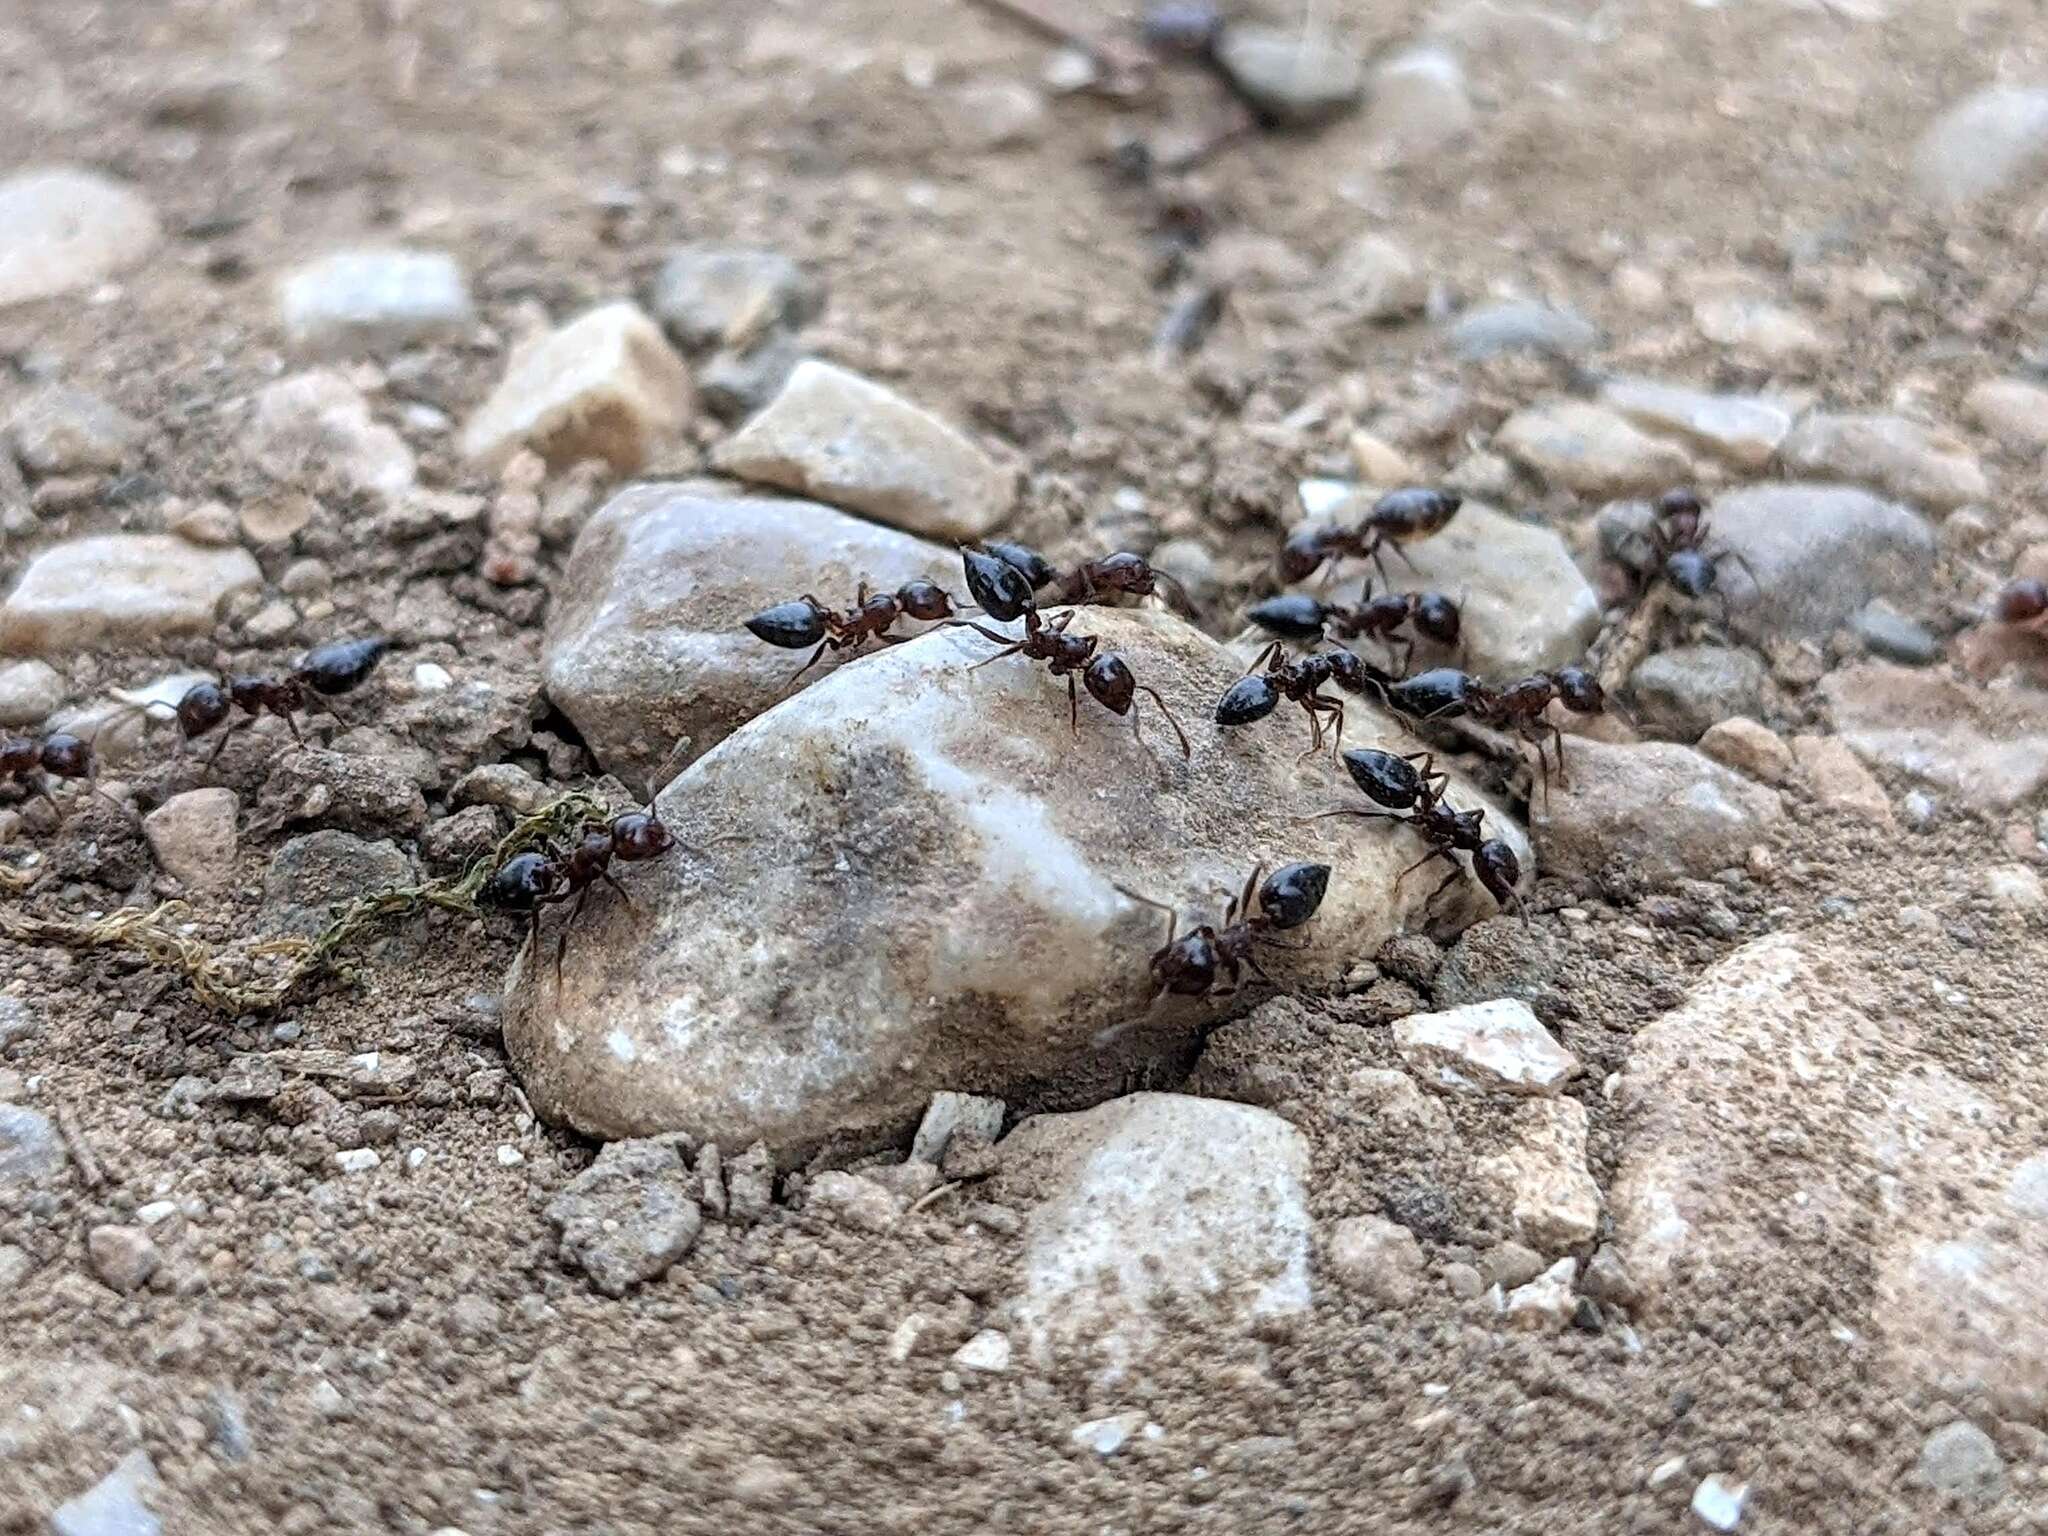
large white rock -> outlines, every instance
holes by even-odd
[[[1833,479],[1870,486],[1902,500],[1944,510],[1990,497],[1991,485],[1971,448],[1954,434],[1895,415],[1813,413],[1801,419],[1779,451],[1787,472],[1815,479]]]
[[[260,469],[277,481],[313,491],[331,483],[338,490],[392,499],[413,487],[417,467],[413,454],[397,431],[374,420],[366,397],[347,379],[333,371],[315,370],[278,379],[257,393],[246,434],[247,448]]]
[[[1556,1042],[1527,1004],[1519,999],[1501,998],[1437,1012],[1412,1014],[1394,1022],[1393,1040],[1404,1061],[1434,1087],[1460,1095],[1497,1093],[1548,1096],[1560,1093],[1565,1082],[1580,1069],[1576,1058]]]
[[[1978,199],[2011,190],[2048,171],[2048,88],[2019,85],[1987,86],[1949,107],[1925,130],[1913,153],[1912,176],[1920,197],[1943,209],[1954,209]]]
[[[246,550],[201,547],[169,535],[111,534],[73,540],[47,549],[31,561],[0,609],[0,653],[53,654],[102,646],[141,645],[167,637],[205,634],[212,629],[220,604],[233,593],[259,585],[262,573]]]
[[[809,359],[798,365],[776,399],[713,452],[715,466],[740,478],[813,497],[915,533],[946,540],[972,541],[988,534],[1008,515],[1016,493],[1016,470],[998,464],[956,428],[881,385],[834,365]]]
[[[1286,1120],[1257,1107],[1169,1094],[1142,1093],[1074,1114],[1036,1116],[1020,1125],[1004,1143],[1003,1188],[1040,1192],[1027,1212],[1022,1287],[1011,1308],[1028,1352],[1041,1364],[1070,1352],[1113,1374],[1139,1363],[1162,1334],[1156,1308],[1169,1297],[1220,1327],[1243,1329],[1262,1319],[1306,1312],[1311,1302],[1310,1219],[1306,1204],[1307,1142]]]
[[[0,307],[82,291],[141,263],[162,239],[159,221],[146,197],[124,184],[83,169],[60,167],[25,171],[0,182]]]
[[[1667,439],[1649,435],[1616,410],[1581,400],[1557,400],[1525,408],[1502,425],[1494,440],[1495,447],[1552,485],[1584,495],[1599,496],[1653,493],[1691,478],[1692,462],[1683,450]]]
[[[726,482],[640,484],[621,491],[582,529],[549,612],[542,661],[546,689],[608,770],[639,786],[668,759],[680,739],[689,738],[674,765],[685,766],[783,697],[810,653],[770,647],[742,627],[744,619],[808,592],[835,609],[852,605],[860,581],[889,592],[916,578],[934,580],[966,602],[960,560],[953,551],[811,502],[746,495]],[[841,659],[830,652],[801,679],[805,687],[831,674]],[[897,632],[911,634],[922,626],[906,621]]]
[[[1441,532],[1402,547],[1413,567],[1394,554],[1386,556],[1388,582],[1374,581],[1378,589],[1437,590],[1460,602],[1467,665],[1480,676],[1503,677],[1580,662],[1601,625],[1599,600],[1560,536],[1551,529],[1512,518],[1469,499]],[[1333,586],[1331,601],[1357,602],[1370,571],[1358,573],[1359,562],[1347,561],[1347,579]],[[1357,521],[1371,504],[1354,500],[1337,514],[1337,521]]]
[[[621,475],[635,474],[688,424],[695,404],[688,370],[653,321],[629,302],[599,307],[517,349],[509,360],[504,378],[464,427],[460,449],[469,460],[494,473],[524,447],[541,455],[553,469],[562,469],[584,459],[602,459]]]
[[[1194,758],[1185,762],[1150,698],[1139,697],[1143,738],[1083,693],[1076,734],[1062,682],[1017,656],[970,671],[996,649],[967,630],[943,628],[845,667],[737,731],[667,786],[658,806],[685,849],[622,874],[635,906],[600,892],[571,935],[559,987],[552,968],[557,918],[544,924],[541,965],[522,957],[509,979],[504,1031],[516,1066],[541,1112],[605,1138],[677,1130],[730,1146],[762,1139],[786,1159],[837,1135],[872,1141],[908,1128],[940,1088],[999,1094],[1047,1073],[1113,1075],[1165,1041],[1183,1042],[1231,1006],[1225,999],[1154,1001],[1148,961],[1165,936],[1162,915],[1117,891],[1119,885],[1215,922],[1256,862],[1322,861],[1335,866],[1319,917],[1288,936],[1306,948],[1264,952],[1274,976],[1309,985],[1333,982],[1395,932],[1420,923],[1433,881],[1395,879],[1417,854],[1412,836],[1379,822],[1298,819],[1361,799],[1328,757],[1298,763],[1302,733],[1284,718],[1227,733],[1212,723],[1214,703],[1242,671],[1221,646],[1164,612],[1079,609],[1071,633],[1095,636],[1165,697],[1188,729]],[[1428,920],[1448,927],[1493,909],[1469,880],[1447,890]],[[1346,741],[1397,740],[1390,723],[1356,700]],[[1450,785],[1453,804],[1487,807],[1489,827],[1523,848],[1520,831],[1461,781]]]

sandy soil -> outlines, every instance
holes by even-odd
[[[1514,292],[1569,302],[1608,332],[1604,362],[1729,387],[1764,383],[1691,327],[1687,283],[1737,265],[1816,320],[1830,345],[1783,383],[1850,404],[1944,401],[2030,345],[2042,249],[2008,208],[1955,224],[1913,210],[1902,164],[1924,122],[1987,75],[2040,73],[2048,26],[2027,1],[1868,5],[1623,0],[1588,18],[1597,41],[1555,60],[1479,55],[1474,140],[1397,171],[1374,166],[1361,119],[1240,144],[1186,182],[1242,265],[1239,303],[1185,369],[1155,370],[1154,201],[1102,168],[1117,135],[1199,125],[1225,112],[1212,80],[1178,73],[1145,105],[1055,99],[1037,142],[992,154],[962,145],[917,79],[1038,78],[1047,48],[965,0],[295,4],[17,6],[0,14],[0,142],[9,161],[94,163],[146,186],[172,234],[166,251],[112,293],[0,315],[0,398],[44,361],[152,426],[142,480],[64,528],[147,527],[166,496],[240,498],[258,487],[235,432],[238,403],[283,368],[270,279],[331,246],[402,237],[458,253],[496,335],[639,288],[677,239],[731,237],[780,247],[831,285],[816,348],[1006,442],[1032,469],[1018,535],[1068,550],[1128,533],[1114,493],[1140,492],[1155,536],[1200,536],[1220,553],[1226,606],[1258,581],[1300,474],[1345,467],[1340,416],[1398,418],[1453,378],[1477,401],[1459,433],[1557,385],[1550,365],[1518,360],[1458,370],[1433,329],[1333,325],[1313,284],[1275,281],[1374,226],[1399,232],[1449,297]],[[785,1206],[751,1231],[714,1221],[668,1281],[613,1302],[557,1263],[543,1207],[595,1149],[533,1123],[508,1079],[491,1000],[516,935],[424,919],[366,955],[364,978],[270,1020],[227,1025],[131,962],[0,945],[0,985],[43,1023],[0,1067],[0,1101],[28,1087],[95,1155],[103,1178],[0,1221],[38,1267],[0,1297],[0,1404],[44,1403],[22,1454],[0,1462],[0,1531],[30,1531],[139,1439],[166,1480],[172,1531],[1150,1531],[1684,1531],[1697,1478],[1721,1467],[1753,1484],[1745,1530],[1856,1534],[2044,1528],[2042,1440],[2004,1441],[2014,1490],[1989,1511],[1944,1510],[1911,1476],[1924,1436],[1953,1411],[1902,1395],[1829,1334],[1872,1285],[1866,1253],[1786,1269],[1769,1313],[1733,1306],[1690,1327],[1526,1337],[1460,1308],[1434,1279],[1411,1307],[1374,1312],[1332,1285],[1295,1327],[1236,1341],[1188,1328],[1109,1400],[1083,1376],[961,1376],[946,1359],[1011,1289],[1016,1213],[966,1191],[875,1237]],[[1883,833],[1794,799],[1772,880],[1726,893],[1741,933],[1712,939],[1589,892],[1547,889],[1534,934],[1488,941],[1548,951],[1603,1185],[1613,1172],[1618,1124],[1601,1088],[1635,1031],[1744,936],[1800,930],[1863,972],[1874,1018],[1988,1093],[2039,1091],[2040,921],[1983,902],[1978,872],[2011,856],[2009,829],[1954,812],[1929,834]],[[1394,1063],[1383,1022],[1424,1000],[1387,979],[1362,996],[1276,1005],[1217,1037],[1194,1088],[1279,1105],[1311,1135],[1318,1217],[1379,1207],[1416,1228],[1432,1266],[1481,1258],[1499,1235],[1450,1187],[1420,1183],[1336,1092],[1356,1067]],[[443,649],[531,677],[539,626],[337,518],[315,548],[336,570],[334,633],[403,610]],[[336,1177],[318,1103],[167,1108],[174,1082],[283,1045],[411,1056],[421,1080],[399,1103],[345,1105],[340,1133],[386,1137],[379,1177]],[[84,1233],[162,1198],[185,1207],[158,1229],[165,1274],[125,1299],[93,1278]],[[385,393],[461,418],[498,377],[503,346],[445,348]],[[227,657],[207,642],[178,654],[87,657],[66,670],[76,692]],[[1369,51],[1416,36],[1426,6],[1344,2],[1331,19]],[[1076,1421],[1132,1408],[1166,1430],[1106,1462],[1068,1439]],[[238,82],[223,123],[163,117],[161,83],[200,73]],[[206,931],[251,932],[272,841],[256,840]],[[1946,564],[1928,614],[1979,593],[1991,556]],[[414,436],[430,484],[471,485],[446,436]],[[1903,280],[1903,298],[1871,305],[1835,276],[1867,269]],[[907,1361],[888,1346],[910,1312],[933,1322]],[[1527,509],[1581,526],[1590,506],[1537,498]],[[2040,470],[2003,464],[2015,501],[2040,490]],[[1463,455],[1455,434],[1416,452],[1434,470]],[[1614,279],[1628,265],[1662,274],[1662,297]],[[1942,921],[1906,934],[1894,914],[1911,901]],[[1687,1474],[1653,1488],[1651,1470],[1682,1454]]]

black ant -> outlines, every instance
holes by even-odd
[[[48,787],[53,778],[88,782],[96,794],[96,761],[91,744],[81,736],[56,732],[38,741],[32,738],[0,735],[0,782],[14,781],[49,804],[61,819],[63,812]]]
[[[1075,610],[1069,609],[1046,622],[1034,607],[1023,610],[1024,636],[1018,640],[964,619],[951,621],[955,626],[968,628],[1004,648],[969,669],[975,670],[1011,655],[1022,654],[1027,660],[1047,662],[1052,676],[1067,678],[1070,697],[1070,716],[1074,733],[1078,736],[1078,680],[1096,701],[1118,716],[1131,715],[1135,728],[1140,728],[1133,707],[1137,691],[1150,696],[1177,736],[1184,758],[1191,758],[1191,749],[1184,731],[1156,688],[1138,683],[1125,660],[1115,653],[1098,652],[1099,636],[1066,634]]]
[[[1051,607],[1095,604],[1114,594],[1138,597],[1166,595],[1185,611],[1192,611],[1191,601],[1176,578],[1151,566],[1141,555],[1122,551],[1085,561],[1063,575],[1037,552],[1013,542],[986,541],[978,552],[963,550],[970,592],[987,612],[1006,622],[1019,616],[1024,607],[1041,605]],[[1007,565],[1023,582],[1022,588],[994,565]]]
[[[1543,751],[1546,738],[1553,746],[1559,783],[1569,784],[1564,767],[1563,732],[1545,717],[1550,702],[1561,702],[1567,710],[1583,715],[1602,714],[1606,708],[1605,691],[1592,671],[1569,666],[1552,672],[1538,672],[1495,689],[1457,668],[1436,668],[1382,687],[1381,694],[1393,712],[1420,723],[1466,717],[1478,723],[1513,732],[1536,746],[1543,786],[1548,793],[1550,764]]]
[[[1644,536],[1648,546],[1648,558],[1635,571],[1639,593],[1658,578],[1685,597],[1697,599],[1712,593],[1721,604],[1724,625],[1730,612],[1728,596],[1718,585],[1719,566],[1729,560],[1741,566],[1753,585],[1761,587],[1753,567],[1739,551],[1725,548],[1709,551],[1705,544],[1708,528],[1705,504],[1695,491],[1681,488],[1662,493],[1653,504],[1654,523]]]
[[[600,881],[612,887],[631,907],[631,899],[609,870],[614,862],[638,863],[657,859],[676,844],[676,840],[649,803],[648,808],[622,813],[585,830],[572,849],[565,852],[550,842],[545,853],[530,851],[513,856],[484,882],[475,901],[484,910],[528,916],[531,939],[537,952],[541,909],[574,898],[575,903],[560,931],[554,965],[558,990],[568,937],[590,889]]]
[[[391,645],[382,637],[330,643],[313,649],[290,673],[270,676],[236,675],[195,685],[186,691],[176,706],[175,718],[183,738],[189,742],[222,724],[236,710],[248,718],[230,723],[207,760],[208,767],[218,759],[233,733],[265,713],[283,719],[297,742],[304,744],[295,716],[313,702],[308,693],[327,699],[353,691],[369,677]]]
[[[1349,816],[1400,821],[1412,827],[1429,847],[1429,852],[1397,876],[1396,887],[1415,871],[1440,858],[1453,867],[1424,903],[1425,910],[1464,873],[1455,856],[1460,850],[1470,855],[1473,875],[1503,911],[1514,904],[1528,921],[1518,890],[1521,873],[1519,859],[1505,839],[1484,837],[1484,809],[1457,812],[1444,797],[1448,776],[1433,772],[1433,759],[1427,754],[1398,755],[1374,750],[1346,752],[1343,760],[1355,783],[1380,809],[1347,808],[1321,813],[1321,817]]]
[[[1274,983],[1255,955],[1256,944],[1287,948],[1305,947],[1280,944],[1269,935],[1302,926],[1315,915],[1325,896],[1331,869],[1325,864],[1295,863],[1282,867],[1260,884],[1262,866],[1255,867],[1238,896],[1228,905],[1221,930],[1205,924],[1176,939],[1177,915],[1172,907],[1118,885],[1117,889],[1129,898],[1168,913],[1167,942],[1150,957],[1149,972],[1160,987],[1154,1003],[1170,994],[1205,998],[1214,991],[1220,973],[1227,977],[1232,991],[1238,990],[1242,969],[1248,969],[1263,982]]]
[[[1384,494],[1355,528],[1327,525],[1296,530],[1285,542],[1279,560],[1280,574],[1288,582],[1305,580],[1329,561],[1350,555],[1370,559],[1380,576],[1385,579],[1382,551],[1389,548],[1412,567],[1413,563],[1401,546],[1414,539],[1432,535],[1446,526],[1462,505],[1462,498],[1454,493],[1427,487],[1407,487]]]
[[[1451,599],[1437,592],[1387,592],[1375,595],[1369,580],[1358,605],[1327,604],[1303,592],[1280,594],[1256,605],[1246,614],[1251,623],[1283,639],[1314,642],[1328,635],[1342,642],[1366,635],[1378,640],[1394,660],[1397,631],[1407,624],[1418,634],[1450,648],[1457,646],[1462,632],[1461,610]],[[1405,672],[1415,644],[1411,637],[1399,637],[1403,648],[1396,667]]]
[[[1228,727],[1251,723],[1270,715],[1284,697],[1302,705],[1311,725],[1311,743],[1303,758],[1314,754],[1322,745],[1325,715],[1333,721],[1334,745],[1341,745],[1344,719],[1344,702],[1321,693],[1322,684],[1332,683],[1354,694],[1362,694],[1370,686],[1384,688],[1392,679],[1348,650],[1334,648],[1296,660],[1287,659],[1280,641],[1272,642],[1259,654],[1246,674],[1220,698],[1215,713],[1217,724]]]
[[[888,632],[900,618],[932,623],[957,616],[949,594],[932,582],[914,579],[892,593],[870,593],[865,581],[858,586],[855,606],[843,612],[834,611],[809,594],[769,608],[745,621],[745,627],[761,641],[790,650],[816,645],[810,659],[791,676],[792,684],[830,651],[857,651],[871,640],[890,645],[903,643],[906,638]]]

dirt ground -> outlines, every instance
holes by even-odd
[[[1186,180],[1239,287],[1217,334],[1182,367],[1154,367],[1158,203],[1104,168],[1119,136],[1196,129],[1226,112],[1215,82],[1185,70],[1143,104],[1057,96],[1035,141],[988,153],[951,127],[934,93],[985,75],[1036,83],[1050,49],[969,0],[555,0],[190,1],[0,8],[0,155],[98,166],[148,189],[171,238],[112,292],[0,313],[0,396],[48,373],[112,399],[152,429],[146,471],[0,554],[6,582],[42,537],[158,524],[167,498],[240,500],[261,488],[237,436],[241,403],[285,367],[271,281],[330,248],[398,238],[458,254],[498,344],[443,347],[381,388],[380,415],[423,404],[458,422],[499,376],[505,342],[533,320],[640,290],[676,241],[723,238],[778,247],[829,283],[831,304],[808,344],[1007,444],[1030,469],[1015,533],[1063,552],[1130,538],[1201,537],[1220,557],[1218,619],[1261,578],[1300,475],[1345,470],[1347,425],[1412,419],[1450,381],[1478,402],[1456,432],[1412,450],[1435,473],[1465,454],[1460,437],[1563,382],[1549,362],[1454,363],[1436,327],[1344,324],[1312,275],[1356,234],[1383,227],[1417,252],[1446,302],[1518,294],[1569,303],[1606,332],[1596,362],[1719,387],[1774,386],[1863,407],[1912,397],[1951,417],[1962,388],[2039,344],[2042,244],[2021,207],[1950,221],[1914,208],[1903,164],[1925,122],[1983,80],[2048,71],[2048,20],[2034,0],[1844,0],[1554,1],[1587,39],[1554,57],[1475,49],[1473,138],[1402,168],[1375,164],[1362,119],[1239,143]],[[2048,1530],[2048,1440],[2004,1441],[2012,1490],[1989,1510],[1944,1509],[1912,1476],[1924,1437],[1954,1412],[1904,1394],[1830,1331],[1871,1289],[1867,1252],[1785,1267],[1768,1313],[1732,1305],[1681,1327],[1515,1334],[1455,1303],[1434,1275],[1500,1236],[1456,1198],[1410,1191],[1337,1089],[1357,1067],[1396,1064],[1384,1020],[1425,1000],[1384,980],[1361,996],[1277,1004],[1217,1037],[1192,1086],[1280,1105],[1311,1137],[1316,1216],[1380,1209],[1417,1227],[1433,1277],[1412,1306],[1380,1311],[1327,1284],[1305,1320],[1255,1339],[1188,1327],[1108,1397],[1083,1375],[958,1373],[947,1358],[1013,1288],[1017,1213],[969,1190],[876,1237],[783,1205],[752,1230],[714,1221],[668,1280],[612,1301],[558,1263],[544,1206],[595,1150],[526,1116],[497,1039],[494,996],[517,934],[424,917],[371,948],[357,986],[230,1026],[139,962],[0,944],[0,985],[40,1026],[0,1056],[0,1102],[27,1094],[93,1154],[102,1176],[0,1218],[35,1268],[0,1296],[0,1530],[28,1532],[139,1442],[166,1482],[167,1531],[645,1532],[1684,1531],[1697,1479],[1720,1468],[1753,1487],[1742,1530],[1877,1533]],[[1743,937],[1798,930],[1859,974],[1870,1016],[1985,1091],[2043,1103],[2041,920],[1986,902],[1980,876],[2032,833],[1952,809],[1922,834],[1817,813],[1795,793],[1771,878],[1725,891],[1738,931],[1712,936],[1597,892],[1546,886],[1530,944],[1548,950],[1603,1186],[1614,1172],[1618,1116],[1601,1089],[1640,1028]],[[334,568],[333,614],[284,643],[80,658],[66,669],[76,697],[166,670],[283,660],[310,639],[396,624],[419,657],[535,684],[539,608],[495,600],[342,506],[300,543]],[[319,1113],[181,1102],[175,1083],[278,1048],[403,1055],[421,1069],[408,1097]],[[1699,337],[1688,286],[1733,268],[1811,318],[1829,343],[1806,363],[1766,373]],[[164,1199],[162,1274],[128,1298],[93,1277],[84,1234]],[[1370,55],[1422,33],[1424,0],[1332,0],[1329,21]],[[206,936],[254,932],[273,839],[250,835],[233,893],[199,903]],[[1920,614],[1938,625],[1980,599],[2006,544],[1945,562]],[[1105,1460],[1069,1440],[1076,1421],[1134,1408],[1165,1431]],[[482,491],[445,432],[416,431],[424,483]],[[73,866],[137,849],[110,811],[23,840],[100,839]],[[38,910],[81,912],[128,894],[66,878],[35,894]],[[2041,469],[1999,460],[2009,518],[2039,501]],[[1593,506],[1532,494],[1518,508],[1582,533]],[[374,1138],[383,1169],[337,1177],[332,1152]],[[913,1311],[931,1324],[907,1360],[889,1344]],[[1909,902],[1940,922],[1903,930]]]

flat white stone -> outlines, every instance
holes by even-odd
[[[1462,1094],[1501,1093],[1550,1096],[1560,1093],[1565,1082],[1579,1070],[1577,1058],[1558,1044],[1524,1001],[1503,998],[1438,1012],[1408,1015],[1393,1024],[1394,1041],[1404,1061],[1426,1081],[1444,1091]]]

